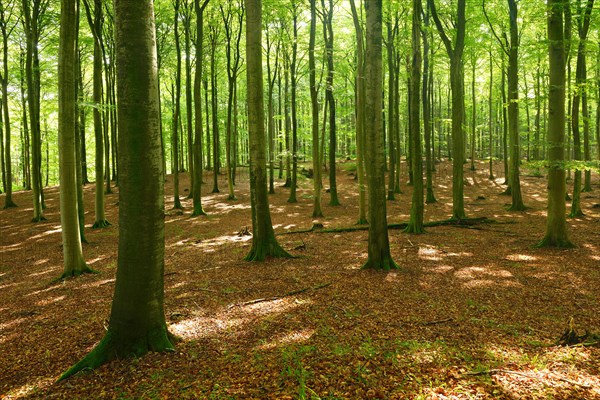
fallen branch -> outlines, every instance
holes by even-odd
[[[454,320],[453,318],[445,318],[447,319],[437,320],[428,322],[424,322],[420,324],[424,326],[429,326],[446,323],[446,322],[450,322]]]
[[[228,309],[235,307],[240,307],[248,305],[251,305],[263,302],[270,301],[278,300],[287,297],[306,292],[312,290],[316,290],[324,288],[329,286],[333,283],[329,282],[328,283],[320,284],[316,286],[312,287],[308,287],[288,292],[281,295],[274,296],[265,298],[261,298],[243,302],[239,303],[232,304],[228,306]]]
[[[451,226],[456,227],[472,227],[479,224],[487,224],[498,223],[495,220],[484,217],[479,217],[475,218],[453,219],[426,222],[422,225],[426,227]],[[277,234],[288,234],[307,233],[311,232],[318,233],[337,233],[359,231],[365,231],[369,229],[369,225],[361,225],[357,226],[323,229],[317,229],[313,228],[300,230],[281,232]],[[394,224],[388,224],[388,229],[403,229],[407,227],[409,223],[398,223]]]
[[[476,376],[483,375],[490,375],[502,373],[516,375],[531,379],[536,379],[542,381],[547,380],[551,380],[552,378],[545,377],[541,377],[536,375],[528,374],[523,372],[501,369],[492,369],[488,370],[472,372],[467,372],[462,375]],[[565,378],[559,377],[554,377],[557,379],[564,382],[584,388],[590,388],[593,386],[586,384],[582,383]]]

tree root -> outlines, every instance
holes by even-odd
[[[535,245],[536,248],[551,248],[568,249],[577,247],[571,242],[567,239],[560,239],[556,238],[551,235],[546,235],[542,240]]]
[[[88,267],[87,264],[84,264],[84,267],[79,269],[72,269],[74,270],[68,272],[64,272],[60,277],[52,281],[51,283],[55,283],[61,281],[71,278],[74,278],[80,276],[84,274],[99,274],[100,272],[96,270],[94,270]]]
[[[147,332],[146,335],[136,338],[124,337],[109,329],[104,337],[94,348],[91,352],[61,375],[57,381],[61,381],[70,377],[81,371],[94,369],[111,360],[117,358],[139,357],[150,351],[161,352],[170,352],[175,351],[170,339],[175,336],[170,336],[165,326]]]
[[[107,220],[99,220],[101,221],[97,221],[93,224],[92,229],[98,229],[105,228],[111,225]]]
[[[497,221],[484,217],[479,217],[475,218],[449,219],[446,220],[432,221],[423,223],[423,227],[453,226],[456,227],[472,227],[481,224],[489,224],[498,223]],[[309,229],[281,232],[277,235],[286,234],[307,233],[311,232],[320,233],[337,233],[357,231],[364,231],[369,230],[369,225],[357,225],[359,226],[337,228],[319,229],[310,228]],[[404,229],[408,227],[409,223],[398,223],[394,224],[388,224],[388,229]]]
[[[249,253],[244,259],[246,261],[264,261],[267,257],[280,258],[295,258],[286,251],[274,240],[266,242],[259,242],[255,240]]]
[[[399,269],[399,266],[395,263],[391,257],[387,257],[389,258],[385,258],[379,262],[374,261],[369,258],[366,262],[361,268],[362,269],[375,269],[387,271],[392,270]]]

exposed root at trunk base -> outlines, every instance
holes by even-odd
[[[360,269],[374,269],[387,271],[392,270],[399,269],[399,266],[395,263],[391,257],[388,257],[376,262],[370,259],[367,260],[365,264]]]
[[[171,352],[175,350],[172,344],[166,327],[162,327],[150,331],[138,338],[119,337],[117,333],[109,330],[101,341],[95,346],[93,350],[59,377],[58,381],[64,380],[83,370],[92,370],[109,361],[116,358],[140,357],[150,351],[161,352]]]
[[[111,225],[107,220],[99,220],[101,221],[97,221],[93,224],[92,229],[98,229],[105,228]]]
[[[551,235],[546,235],[540,242],[535,245],[536,248],[553,248],[568,249],[577,247],[573,243],[566,238],[557,238]]]
[[[264,261],[267,257],[280,258],[295,258],[286,251],[274,240],[273,241],[263,242],[254,241],[251,249],[248,255],[243,259],[246,261]]]
[[[84,267],[70,271],[65,272],[58,278],[52,281],[52,283],[54,283],[65,280],[70,278],[74,278],[84,274],[97,274],[100,272],[90,268],[85,264],[84,263]]]

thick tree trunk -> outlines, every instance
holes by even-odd
[[[399,144],[395,142],[396,135],[395,102],[395,86],[396,82],[394,60],[395,62],[395,49],[394,42],[396,34],[395,27],[392,27],[392,22],[391,20],[386,23],[387,29],[387,40],[386,44],[387,50],[388,72],[388,95],[389,133],[389,144],[388,189],[387,200],[395,200],[395,193],[396,173],[400,171],[396,171],[396,148]]]
[[[366,163],[369,186],[368,190],[369,204],[369,222],[368,259],[362,268],[370,268],[388,270],[398,268],[391,256],[387,225],[386,197],[385,188],[385,162],[383,140],[383,129],[381,108],[382,100],[382,80],[383,76],[382,53],[382,0],[373,0],[365,3],[366,13],[366,95],[365,113],[366,117]]]
[[[141,356],[149,351],[173,351],[173,346],[169,339],[163,310],[164,236],[164,194],[160,145],[155,36],[152,0],[135,1],[115,0],[117,62],[119,145],[119,244],[116,283],[108,329],[104,337],[88,355],[61,376],[64,379],[83,369],[94,368],[115,357]]]
[[[547,29],[549,52],[549,97],[548,104],[549,110],[548,135],[547,133],[549,166],[548,175],[548,205],[546,235],[537,246],[544,247],[573,247],[567,235],[565,198],[566,188],[564,163],[565,155],[565,46],[563,31],[563,9],[568,6],[567,0],[548,0],[547,7]]]
[[[218,104],[217,77],[216,52],[218,41],[218,33],[213,26],[211,29],[211,53],[210,62],[211,84],[211,106],[212,128],[212,140],[213,162],[213,186],[212,193],[219,193],[218,182],[218,176],[220,172],[220,147],[219,138],[218,115]]]

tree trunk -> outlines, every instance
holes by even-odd
[[[321,0],[324,15],[323,22],[323,28],[326,51],[327,74],[326,83],[326,101],[329,108],[329,164],[330,206],[336,206],[340,205],[337,191],[336,168],[337,135],[336,120],[336,104],[333,90],[334,68],[333,54],[334,50],[334,41],[332,20],[333,18],[333,0],[329,0],[329,6],[326,10],[325,0]]]
[[[220,172],[220,151],[218,119],[218,105],[217,78],[216,51],[219,39],[217,29],[211,26],[211,30],[210,34],[211,38],[211,54],[210,58],[211,86],[211,105],[212,127],[212,131],[213,169],[213,188],[211,193],[219,193],[218,182],[218,176]]]
[[[5,200],[4,209],[15,207],[17,206],[12,199],[12,181],[13,183],[12,170],[11,143],[11,127],[8,103],[8,79],[9,75],[8,68],[8,37],[7,24],[8,22],[5,18],[5,6],[0,2],[0,30],[2,31],[3,43],[3,70],[0,74],[0,78],[2,89],[2,106],[4,129],[5,140],[4,145],[4,162],[5,174],[3,178],[5,185]]]
[[[450,59],[450,79],[452,95],[452,147],[453,169],[453,205],[452,218],[461,220],[466,217],[464,209],[464,183],[463,179],[464,143],[464,133],[463,129],[464,111],[464,92],[463,55],[465,36],[465,0],[458,0],[457,7],[456,37],[453,44],[445,33],[444,28],[437,14],[434,0],[428,0],[432,14],[438,31],[443,41]]]
[[[41,171],[41,147],[40,110],[39,106],[40,102],[40,75],[38,49],[40,31],[38,24],[41,11],[41,0],[22,0],[22,7],[25,25],[25,30],[27,45],[26,61],[27,99],[29,110],[31,137],[31,181],[33,192],[33,217],[32,222],[38,222],[46,219],[43,213],[43,197]]]
[[[104,337],[89,354],[62,375],[60,379],[64,379],[83,369],[94,368],[115,357],[141,356],[149,351],[173,351],[173,346],[169,339],[163,310],[164,282],[164,195],[160,146],[155,36],[152,0],[137,1],[115,0],[116,38],[119,150],[118,174],[120,178],[119,207],[119,244],[116,283],[108,329]]]
[[[185,17],[184,20],[184,29],[185,63],[186,84],[185,88],[186,96],[186,122],[187,144],[188,142],[187,150],[188,168],[190,180],[190,189],[187,198],[189,199],[193,199],[194,183],[194,172],[195,164],[193,159],[194,155],[193,146],[193,117],[192,94],[192,87],[193,85],[191,73],[191,30],[192,2],[186,0],[184,4]]]
[[[181,85],[181,54],[179,32],[178,28],[180,0],[174,0],[174,29],[176,60],[176,73],[174,86],[174,107],[173,120],[172,141],[173,163],[174,168],[173,173],[174,191],[173,193],[174,209],[183,209],[179,195],[179,175],[180,167],[179,129],[180,107]],[[182,153],[180,157],[184,157]]]
[[[519,37],[517,17],[517,9],[516,0],[508,0],[510,19],[510,36],[509,57],[507,77],[508,79],[508,111],[510,159],[509,181],[512,203],[508,210],[511,211],[522,211],[526,209],[522,199],[519,168],[520,164],[520,146],[519,129],[518,76],[519,68],[518,63]]]
[[[194,164],[192,177],[193,183],[192,187],[193,201],[193,209],[192,216],[206,215],[202,205],[201,195],[203,168],[202,160],[203,144],[202,97],[201,90],[202,84],[203,62],[196,62],[196,66],[194,79],[194,120],[195,124],[194,128],[193,157],[193,164]],[[209,0],[204,0],[201,4],[200,0],[195,0],[196,26],[196,60],[203,60],[203,12]]]
[[[315,218],[323,217],[323,213],[321,207],[321,175],[322,167],[320,162],[319,141],[319,107],[318,103],[316,81],[315,50],[316,28],[316,0],[310,0],[310,10],[311,16],[309,46],[309,73],[310,87],[311,109],[312,154],[313,176],[313,210],[312,217]]]
[[[291,60],[289,60],[291,91],[291,118],[292,140],[292,169],[290,191],[290,195],[288,199],[288,203],[296,203],[297,177],[298,149],[298,137],[297,133],[298,129],[297,110],[297,84],[298,80],[296,71],[297,65],[297,53],[298,25],[297,21],[298,17],[298,6],[295,0],[292,0],[293,26],[293,35]]]
[[[422,89],[423,119],[426,159],[426,203],[431,204],[437,202],[433,192],[433,186],[432,177],[434,166],[433,158],[432,141],[431,139],[432,135],[431,108],[433,103],[431,98],[432,88],[431,84],[433,80],[432,69],[430,69],[430,50],[428,37],[429,31],[429,11],[424,16],[425,28],[422,32],[423,48],[423,85]]]
[[[548,203],[546,235],[537,246],[541,247],[573,247],[567,235],[565,198],[566,188],[564,163],[565,155],[565,46],[563,31],[563,9],[568,6],[567,0],[548,0],[547,7],[547,29],[549,52],[549,88],[548,105],[549,109],[548,134],[547,133],[549,166],[548,175]]]
[[[398,268],[391,255],[388,235],[385,184],[385,165],[383,139],[383,130],[381,106],[382,102],[382,80],[383,76],[382,65],[382,0],[373,0],[365,3],[366,13],[366,63],[365,67],[366,89],[365,119],[366,123],[366,163],[369,186],[368,190],[369,204],[369,222],[368,259],[362,268],[368,268],[388,270]]]
[[[74,0],[61,0],[60,38],[58,68],[58,93],[59,97],[58,136],[60,179],[60,211],[63,252],[63,261],[64,269],[61,278],[80,275],[85,272],[91,272],[83,259],[79,221],[77,190],[76,136],[76,57],[77,51],[76,40],[78,28],[77,19],[78,2]]]
[[[387,29],[387,40],[386,44],[387,50],[388,72],[389,76],[388,81],[388,99],[389,129],[389,164],[388,168],[389,172],[388,178],[388,189],[387,200],[395,200],[395,193],[396,171],[396,159],[396,149],[397,143],[395,143],[396,130],[397,128],[395,124],[395,85],[396,81],[394,64],[395,58],[395,49],[394,42],[396,34],[396,29],[392,27],[392,22],[391,20],[386,23]]]
[[[247,78],[248,125],[250,148],[250,183],[253,233],[251,250],[244,260],[251,261],[262,261],[267,257],[291,257],[288,253],[280,247],[275,237],[270,214],[267,189],[266,156],[264,118],[262,52],[261,38],[262,34],[262,0],[245,0],[247,13],[246,24],[246,52],[247,66],[246,70]]]
[[[350,0],[357,41],[357,60],[356,83],[356,157],[359,197],[359,212],[357,224],[368,224],[366,209],[367,185],[365,181],[365,163],[366,117],[365,113],[366,95],[365,72],[365,50],[363,30],[355,5],[354,0]]]
[[[411,77],[411,115],[410,119],[411,129],[411,158],[413,174],[413,188],[411,209],[409,223],[403,232],[410,233],[424,233],[423,222],[424,207],[423,190],[423,183],[421,134],[420,130],[421,122],[420,114],[421,92],[421,72],[422,62],[421,45],[420,41],[421,37],[421,19],[422,7],[421,0],[413,0],[412,33],[412,54]],[[423,92],[427,91],[426,79],[423,86]],[[425,93],[423,97],[426,102],[427,100]]]

